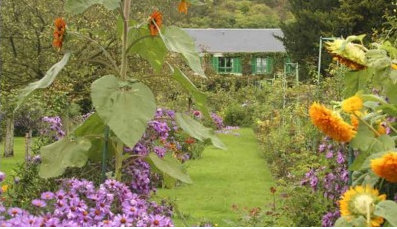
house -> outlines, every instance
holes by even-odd
[[[281,29],[184,29],[195,41],[196,48],[201,57],[208,56],[207,60],[217,74],[230,74],[241,75],[260,74],[273,76],[276,71],[283,71],[284,63],[289,63],[290,59],[287,54],[282,42],[274,36],[283,36]],[[291,70],[289,65],[287,65],[287,72]]]

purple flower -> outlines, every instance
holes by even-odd
[[[23,210],[22,212],[22,209],[15,207],[13,207],[9,209],[8,212],[9,215],[14,217],[20,214],[22,214]]]
[[[337,162],[340,164],[344,163],[345,161],[344,155],[339,151],[338,150],[337,157]]]
[[[0,173],[0,182],[3,182],[5,178],[5,173],[1,172]]]
[[[320,144],[319,146],[319,150],[318,148],[319,152],[323,152],[325,150],[326,146],[325,144]]]
[[[39,199],[35,199],[33,200],[32,201],[32,205],[43,208],[47,206],[45,205],[47,205],[45,201]]]
[[[333,150],[329,150],[326,155],[325,157],[328,159],[333,158],[334,155],[332,154],[334,153]]]
[[[115,227],[128,227],[132,225],[131,222],[132,224],[132,219],[126,215],[124,214],[119,214],[115,216],[113,220],[112,226]]]
[[[54,198],[55,196],[55,194],[51,192],[45,192],[41,194],[41,199],[45,200],[49,200]]]
[[[163,158],[166,152],[166,149],[162,147],[156,146],[154,147],[153,148],[154,152],[159,156],[157,157]]]

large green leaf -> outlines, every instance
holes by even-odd
[[[334,225],[334,227],[365,227],[366,225],[366,221],[364,217],[363,216],[356,217],[354,217],[350,219],[349,219],[346,217],[342,217],[338,218]]]
[[[160,72],[166,57],[167,53],[167,49],[162,40],[155,36],[150,36],[149,31],[147,28],[138,29],[134,28],[129,29],[132,30],[129,34],[129,39],[134,39],[128,43],[132,45],[129,51],[129,54],[133,54],[135,53],[139,55],[143,58],[147,60],[156,72]]]
[[[95,81],[91,87],[91,95],[94,107],[104,123],[108,125],[118,138],[125,144],[130,147],[134,147],[135,145],[140,139],[145,131],[147,126],[147,122],[153,118],[156,108],[155,99],[153,94],[147,86],[141,83],[132,83],[127,87],[122,87],[118,86],[121,84],[115,76],[107,75]]]
[[[191,136],[203,142],[207,139],[211,139],[212,144],[216,147],[224,150],[228,149],[226,147],[218,137],[214,134],[212,129],[205,127],[200,123],[187,115],[186,114],[176,113],[175,115],[175,119],[179,126],[186,132]]]
[[[386,200],[381,202],[376,205],[374,214],[381,217],[385,218],[390,224],[391,226],[396,227],[397,227],[397,203],[393,201],[389,200]]]
[[[104,143],[104,139],[105,125],[102,120],[96,112],[89,117],[74,131],[74,135],[78,137],[87,137],[91,141],[92,145],[87,154],[89,159],[96,161],[102,161],[102,152]],[[114,150],[109,143],[108,145],[107,154],[107,158],[114,154]]]
[[[366,84],[372,75],[373,74],[372,70],[366,69],[367,70],[357,71],[353,71],[347,72],[344,78],[343,79],[345,87],[343,92],[345,97],[349,97],[355,95],[357,91],[363,90]]]
[[[197,88],[190,80],[178,67],[169,65],[169,66],[173,72],[173,79],[174,79],[184,87],[191,95],[195,104],[203,113],[210,121],[210,114],[207,107],[207,98],[206,94],[205,94],[197,89]]]
[[[80,167],[84,166],[88,158],[87,153],[91,146],[91,142],[84,138],[77,138],[74,140],[69,139],[68,137],[65,137],[60,140],[56,142],[46,146],[45,146],[40,149],[42,162],[40,166],[39,175],[43,178],[49,178],[56,177],[62,175],[67,167]]]
[[[367,151],[368,149],[375,140],[375,136],[373,132],[364,124],[361,122],[360,122],[356,136],[353,139],[350,144],[355,149],[359,149],[362,151]]]
[[[391,84],[387,85],[386,90],[386,95],[388,98],[390,102],[390,103],[395,104],[397,104],[397,84],[391,82],[389,83]]]
[[[176,179],[177,179],[185,183],[191,184],[193,183],[189,175],[184,172],[182,168],[182,166],[180,162],[170,154],[166,154],[163,158],[159,158],[156,154],[150,152],[149,157],[149,158],[156,167],[157,168],[161,171]]]
[[[108,10],[113,10],[119,7],[120,5],[121,0],[66,0],[65,4],[64,5],[64,10],[69,13],[74,15],[82,13],[88,8],[93,5],[97,4],[101,4],[105,6]]]
[[[48,70],[43,78],[38,81],[29,84],[28,86],[21,90],[20,94],[18,95],[18,99],[16,109],[15,107],[14,112],[19,108],[19,107],[32,92],[37,89],[41,89],[46,88],[51,85],[54,80],[58,74],[64,67],[67,63],[71,55],[71,52],[66,52],[62,59]]]
[[[197,53],[194,42],[190,36],[186,32],[179,28],[175,26],[170,26],[168,27],[164,27],[164,31],[160,33],[160,35],[169,51],[180,53],[184,56],[188,63],[191,69],[198,74],[203,77],[205,77],[204,71],[203,71],[198,53]]]

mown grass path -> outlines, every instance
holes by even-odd
[[[176,226],[191,226],[201,220],[206,219],[218,224],[220,226],[231,226],[224,221],[229,220],[235,221],[239,215],[231,209],[233,205],[240,207],[238,208],[249,207],[247,208],[259,207],[264,210],[269,208],[268,206],[272,199],[270,189],[274,183],[269,169],[259,149],[259,146],[253,131],[247,128],[238,130],[239,136],[220,134],[220,138],[228,147],[227,151],[220,150],[211,146],[207,147],[201,159],[189,161],[187,165],[188,172],[195,184],[189,185],[184,185],[171,189],[159,189],[157,194],[161,197],[168,197],[174,200],[178,207],[178,210],[186,216],[184,220],[178,217],[174,219]]]

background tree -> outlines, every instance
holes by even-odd
[[[319,40],[320,36],[327,37],[346,37],[349,35],[367,34],[367,41],[369,41],[374,28],[381,26],[386,20],[383,16],[394,9],[391,0],[379,0],[373,1],[367,0],[363,1],[357,0],[320,0],[312,2],[301,0],[290,0],[291,12],[295,17],[295,21],[291,23],[281,23],[281,28],[285,37],[281,39],[294,62],[297,61],[302,65],[301,74],[302,78],[308,78],[308,65],[317,65],[318,57]],[[330,58],[325,52],[322,61],[322,69],[326,69],[330,62]]]

